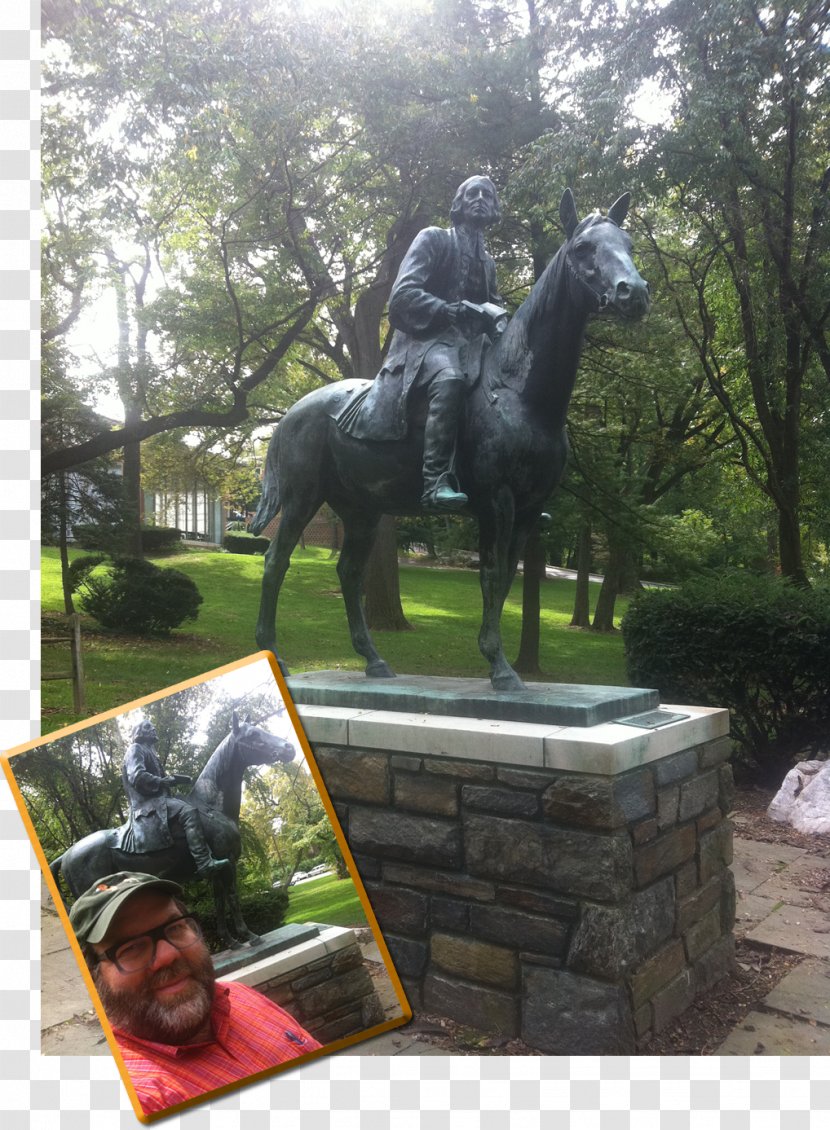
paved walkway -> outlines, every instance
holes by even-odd
[[[737,889],[736,934],[757,943],[804,955],[804,960],[780,981],[758,1008],[743,1019],[717,1050],[718,1055],[830,1055],[830,856],[783,845],[761,843],[736,837],[733,867]]]
[[[755,942],[803,955],[804,959],[768,995],[759,1008],[745,1017],[716,1051],[720,1055],[830,1055],[830,854],[809,854],[803,849],[736,838],[733,868],[737,891],[736,934]],[[42,889],[42,1053],[48,1055],[109,1055],[109,1050],[45,884]],[[417,1039],[403,1028],[359,1044],[341,1055],[445,1055],[447,1050],[431,1043],[424,1033]],[[359,936],[367,962],[381,960],[374,942],[362,930]]]

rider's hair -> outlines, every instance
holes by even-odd
[[[495,221],[501,220],[502,213],[497,191],[494,184],[490,178],[482,174],[477,174],[468,178],[459,186],[451,206],[450,213],[450,219],[453,226],[457,226],[461,219],[463,210],[463,193],[472,180],[482,180],[487,182],[493,190],[495,201]]]
[[[153,722],[149,719],[144,719],[136,725],[135,725],[131,733],[131,738],[133,742],[137,741],[143,728],[148,726],[155,729]]]

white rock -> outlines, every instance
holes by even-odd
[[[830,761],[811,760],[800,763],[787,774],[781,787],[766,811],[773,820],[790,824],[799,832],[810,834],[830,834]]]

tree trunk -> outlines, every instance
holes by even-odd
[[[591,562],[592,540],[590,522],[586,517],[580,529],[577,546],[577,574],[575,600],[573,614],[570,626],[589,629],[590,625],[589,577]]]
[[[67,615],[75,614],[75,609],[69,579],[68,534],[67,494],[64,472],[60,472],[58,476],[59,514],[59,547],[61,566],[61,578],[65,611]]]
[[[513,666],[518,673],[533,675],[541,675],[539,651],[540,647],[540,584],[545,577],[546,556],[537,522],[529,533],[524,550],[524,569],[522,593],[522,629],[518,656]]]
[[[398,566],[397,541],[394,519],[385,514],[381,519],[372,552],[367,563],[364,586],[366,597],[365,611],[368,626],[372,630],[384,630],[399,631],[412,630],[412,625],[407,621],[401,605]]]
[[[126,444],[123,450],[123,479],[125,503],[128,516],[128,531],[126,537],[125,551],[129,556],[143,557],[141,534],[141,457],[140,442]],[[130,423],[135,414],[127,410],[125,422]]]
[[[781,570],[783,577],[795,584],[805,587],[809,587],[809,582],[803,562],[800,525],[797,513],[794,508],[779,508],[778,515],[778,535]]]
[[[626,531],[613,526],[608,533],[609,555],[608,563],[596,606],[592,628],[596,632],[612,632],[616,630],[613,620],[616,598],[622,593],[631,593],[640,587],[639,574],[639,558],[626,539]]]

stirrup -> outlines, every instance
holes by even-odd
[[[421,504],[425,510],[439,513],[457,511],[461,510],[468,502],[468,497],[465,493],[453,489],[448,482],[443,481],[424,493],[421,499]]]
[[[207,863],[197,869],[197,877],[202,878],[208,877],[217,872],[227,869],[231,867],[231,861],[228,859],[210,859]]]

